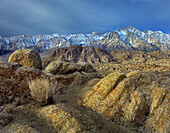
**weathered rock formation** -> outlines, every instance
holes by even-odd
[[[52,82],[56,83],[57,93],[64,93],[67,91],[71,91],[73,88],[73,90],[79,87],[85,83],[89,80],[95,78],[102,78],[102,77],[94,68],[90,69],[94,71],[90,71],[86,69],[82,70],[81,72],[77,71],[70,72],[69,74],[65,73],[57,73],[61,75],[53,75],[49,73],[45,73],[40,70],[21,66],[20,64],[12,62],[7,62],[3,61],[1,62],[0,63],[0,94],[1,104],[11,102],[17,98],[21,98],[23,100],[29,98],[29,92],[28,85],[28,81],[38,78],[43,79],[47,79],[51,82]],[[67,67],[62,69],[64,71],[62,72],[67,72]]]
[[[46,68],[44,71],[45,72],[51,73],[55,75],[58,74],[67,74],[75,72],[84,72],[88,73],[95,72],[99,74],[100,75],[92,66],[90,63],[85,62],[81,62],[77,64],[75,63],[66,62],[62,61],[52,61]]]
[[[40,55],[34,50],[26,49],[20,49],[14,52],[14,53],[10,55],[8,62],[16,62],[24,66],[30,67],[31,68],[42,69],[42,63]]]
[[[97,113],[106,117],[110,120],[122,125],[136,127],[143,132],[168,132],[170,129],[169,123],[170,119],[169,104],[170,92],[169,94],[170,86],[170,73],[164,72],[133,72],[126,75],[119,73],[113,73],[102,79],[98,83],[88,90],[83,93],[80,100],[77,102],[81,105],[85,107],[90,108]]]
[[[0,132],[10,133],[11,132],[33,132],[37,133],[42,132],[52,133],[59,132],[64,132],[68,131],[73,132],[97,132],[101,133],[114,132],[120,132],[124,133],[127,132],[131,132],[131,130],[121,126],[111,123],[103,118],[97,115],[92,112],[91,113],[87,112],[80,107],[75,107],[77,106],[74,101],[78,98],[74,93],[79,92],[82,87],[92,79],[98,80],[102,76],[93,69],[88,63],[84,63],[78,64],[82,67],[80,72],[65,73],[58,75],[54,75],[47,73],[42,72],[41,70],[24,67],[17,63],[11,62],[0,62],[0,97],[1,101],[0,108],[0,118],[4,118],[0,122]],[[46,79],[52,82],[58,83],[56,86],[56,97],[60,102],[58,104],[46,106],[42,108],[38,107],[35,107],[35,105],[30,104],[30,98],[28,86],[27,82],[35,78]],[[66,95],[67,96],[72,96],[74,100],[65,101],[61,99],[62,95],[67,99]],[[17,102],[14,106],[16,99],[20,100],[19,104]],[[12,107],[8,106],[11,105],[12,102]],[[25,104],[21,106],[20,104]]]
[[[101,127],[101,125],[97,124],[97,122],[91,119],[88,115],[84,114],[75,108],[71,107],[67,107],[61,104],[56,104],[58,105],[53,105],[45,107],[39,110],[38,115],[41,118],[46,121],[49,125],[49,126],[53,128],[53,131],[60,132],[90,132],[102,132]],[[104,130],[103,131],[104,133]]]
[[[115,50],[107,51],[101,48],[97,47],[98,48],[90,47],[82,47],[78,45],[77,45],[67,48],[63,48],[55,50],[48,55],[47,57],[43,58],[43,62],[45,66],[49,63],[54,60],[64,61],[71,62],[80,62],[99,63],[106,63],[113,62],[117,63],[132,62],[145,62],[149,60],[153,60],[168,59],[170,58],[170,51],[168,50],[164,51],[160,51],[148,52],[148,53],[140,51],[121,51]]]
[[[45,68],[51,61],[55,60],[71,62],[77,63],[78,62],[84,62],[95,63],[106,62],[110,62],[114,60],[114,59],[110,53],[109,52],[99,48],[89,47],[82,47],[78,45],[74,45],[68,48],[64,48],[55,50],[50,54],[47,57],[43,58],[43,68]]]
[[[170,69],[170,52],[169,50],[163,51],[157,51],[146,53],[147,52],[134,51],[128,52],[130,51],[107,51],[103,49],[99,48],[88,47],[72,46],[73,47],[60,49],[55,50],[50,54],[46,57],[42,59],[43,63],[43,69],[45,69],[48,64],[53,61],[60,61],[75,62],[73,63],[80,62],[90,62],[93,67],[104,75],[107,75],[115,71],[122,71],[123,73],[127,73],[131,71],[137,70],[144,71],[169,71]]]
[[[149,53],[141,52],[113,51],[108,52],[100,48],[73,46],[70,48],[58,49],[44,59],[44,70],[43,70],[22,66],[21,63],[0,61],[0,133],[23,132],[33,132],[38,133],[42,132],[49,133],[63,132],[106,133],[111,133],[150,132],[169,132],[170,128],[169,124],[170,116],[169,100],[170,96],[169,92],[170,88],[170,55],[169,51],[158,52],[158,51]],[[54,85],[55,91],[53,99],[53,105],[47,105],[42,107],[36,104],[31,97],[29,92],[28,81],[36,79],[45,79]],[[104,78],[97,70],[104,71],[106,69],[112,73]]]

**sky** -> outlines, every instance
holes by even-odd
[[[143,31],[147,30],[151,30],[155,31],[159,30],[165,33],[170,33],[170,0],[0,0],[0,35],[3,36],[28,35],[47,34],[59,33],[63,34],[80,33],[87,33],[98,32],[102,33],[109,32],[129,26],[132,26],[138,29]]]

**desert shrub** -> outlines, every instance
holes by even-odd
[[[46,79],[36,79],[28,82],[29,84],[30,93],[33,98],[37,103],[41,105],[45,105],[53,101],[53,98],[55,90],[55,85],[51,83]]]

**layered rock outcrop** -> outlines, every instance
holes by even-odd
[[[79,101],[79,104],[85,107],[90,108],[97,113],[106,117],[110,120],[125,126],[133,126],[144,132],[168,132],[170,129],[169,123],[170,119],[169,114],[170,114],[169,109],[169,102],[170,92],[169,94],[170,86],[170,73],[164,72],[159,73],[155,72],[133,72],[126,75],[119,73],[113,73],[102,79],[95,85],[90,89],[85,92],[84,93]]]

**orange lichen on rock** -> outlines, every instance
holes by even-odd
[[[168,132],[170,127],[167,121],[170,121],[169,103],[170,93],[169,95],[170,85],[170,73],[164,72],[132,72],[120,79],[122,76],[122,74],[114,73],[109,75],[102,79],[95,85],[90,89],[85,92],[84,95],[82,93],[82,102],[78,102],[83,106],[90,108],[95,111],[99,114],[107,116],[111,120],[124,125],[140,127],[145,127],[146,132],[150,130],[154,132],[154,131],[161,132]],[[93,94],[89,95],[93,89],[95,91]]]

